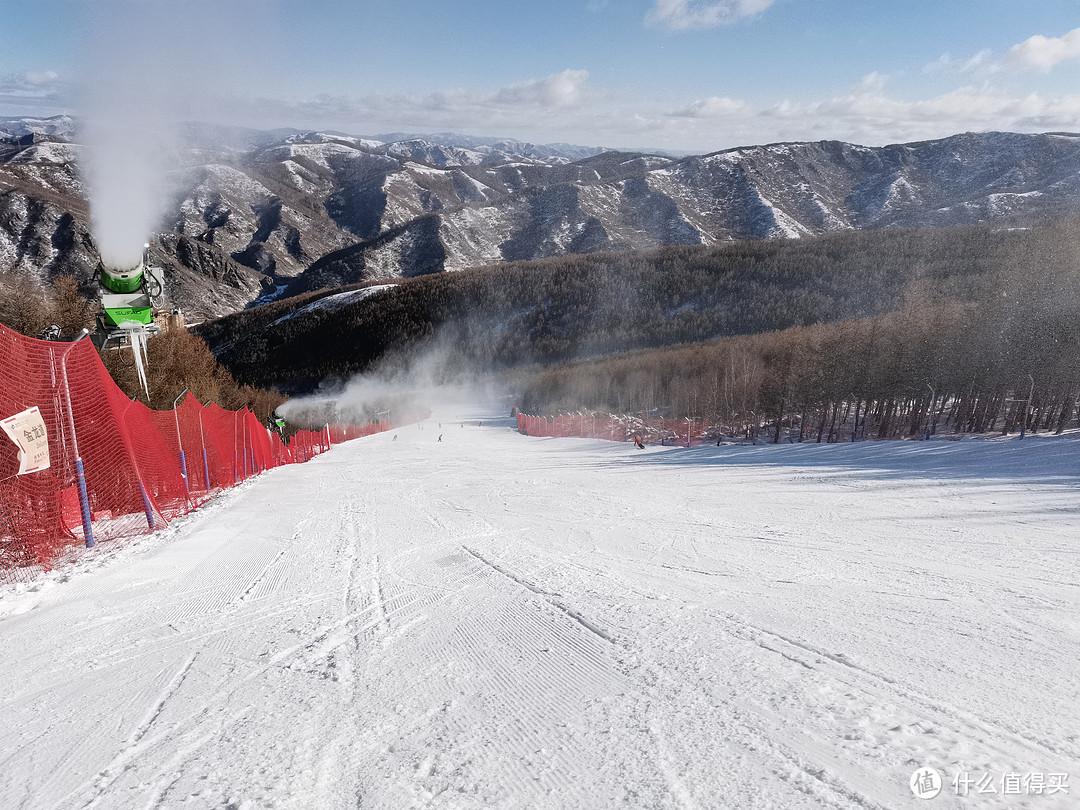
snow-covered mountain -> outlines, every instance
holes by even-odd
[[[77,130],[77,123],[75,119],[66,115],[59,115],[46,118],[30,117],[0,117],[0,138],[16,139],[31,135],[47,136],[61,138],[71,138]]]
[[[753,146],[682,158],[449,135],[363,138],[324,132],[231,130],[192,126],[187,133],[192,145],[171,180],[177,189],[159,241],[170,265],[173,300],[205,318],[234,310],[271,291],[283,292],[590,251],[638,249],[670,244],[712,244],[741,239],[795,238],[841,229],[939,225],[1041,217],[1080,207],[1080,134],[968,133],[940,140],[873,148],[832,141]],[[0,119],[0,273],[15,271],[45,280],[59,272],[74,272],[87,280],[96,260],[79,166],[82,154],[74,121],[66,119]]]

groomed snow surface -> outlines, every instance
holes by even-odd
[[[246,483],[156,535],[87,552],[77,562],[31,583],[0,590],[0,806],[7,808],[997,808],[1080,807],[1080,441],[1070,438],[636,449],[624,443],[519,437],[505,421],[471,411],[347,443],[304,465],[285,466]],[[926,765],[944,775],[939,796],[916,798],[908,780]]]

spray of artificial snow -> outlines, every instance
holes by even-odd
[[[277,410],[293,426],[317,429],[326,424],[360,424],[370,421],[388,421],[396,425],[422,421],[429,418],[452,417],[454,413],[482,411],[493,405],[499,409],[509,410],[502,388],[477,374],[460,371],[455,375],[448,372],[446,345],[437,344],[404,366],[358,374],[337,388],[310,395],[292,397]]]
[[[90,80],[84,102],[84,130],[87,147],[85,165],[93,233],[101,258],[107,265],[118,268],[133,268],[140,262],[143,246],[162,218],[167,203],[167,156],[173,153],[172,118],[166,111],[173,84],[168,75],[169,52],[173,38],[154,33],[164,6],[152,0],[144,4],[110,0],[102,3],[91,40],[93,44],[88,72]]]
[[[273,81],[259,63],[274,49],[266,47],[265,20],[274,18],[274,0],[237,0],[228,4],[206,0],[97,0],[89,17],[84,59],[86,83],[81,112],[86,142],[85,169],[94,238],[104,263],[115,268],[132,268],[140,262],[143,245],[164,220],[173,195],[169,184],[170,173],[183,166],[181,122],[219,119],[228,94],[254,96],[252,85]]]

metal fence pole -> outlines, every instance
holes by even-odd
[[[85,476],[84,464],[79,452],[72,407],[69,383],[66,367],[67,356],[81,337],[67,348],[61,356],[61,374],[63,382],[68,425],[71,436],[72,446],[75,457],[75,468],[84,534],[85,547],[90,548],[94,547],[94,542]]]
[[[183,449],[179,424],[177,408],[178,402],[187,394],[189,389],[185,388],[174,401],[173,408],[177,434],[180,459],[182,477],[184,482],[186,494],[190,497],[190,485],[189,485],[185,454]]]
[[[205,481],[207,491],[210,491],[210,481],[207,450],[205,442],[205,437],[203,423],[203,410],[200,408],[199,417],[200,434],[204,464]]]
[[[236,425],[238,411],[234,411],[234,487],[238,482],[239,478],[238,473],[238,439]]]

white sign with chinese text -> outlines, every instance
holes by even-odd
[[[0,427],[19,448],[20,467],[17,474],[21,475],[40,471],[46,469],[50,466],[49,448],[46,428],[38,406],[34,407],[0,421]]]

